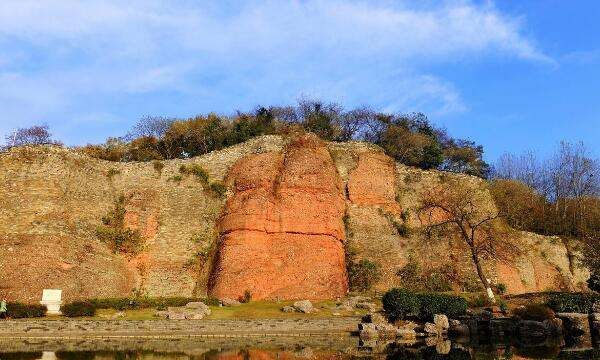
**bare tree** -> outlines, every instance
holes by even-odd
[[[5,137],[6,143],[6,148],[29,145],[62,145],[62,143],[56,140],[52,139],[52,135],[47,124],[36,125],[26,128],[20,128],[13,133]]]
[[[489,200],[483,189],[476,189],[463,183],[458,179],[447,179],[439,185],[429,190],[423,199],[418,213],[421,221],[424,225],[429,239],[435,239],[432,235],[434,230],[443,230],[444,240],[456,241],[465,245],[478,276],[490,300],[495,303],[495,297],[489,280],[482,265],[482,259],[489,258],[504,259],[517,248],[509,240],[509,234],[504,229],[498,218],[500,214],[493,206],[489,206]]]
[[[163,137],[171,126],[175,119],[165,117],[157,116],[144,116],[137,122],[129,133],[124,138],[129,141],[142,137],[153,137],[159,139]]]
[[[518,156],[507,153],[503,154],[495,163],[492,173],[492,177],[494,178],[519,180],[545,196],[548,192],[548,188],[546,179],[547,175],[544,164],[540,162],[536,154],[530,150]]]

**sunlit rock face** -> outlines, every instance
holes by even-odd
[[[254,299],[294,299],[298,298],[325,299],[344,295],[348,292],[344,255],[344,224],[345,202],[342,183],[325,144],[314,136],[306,135],[292,141],[282,152],[272,152],[250,155],[238,161],[230,170],[227,181],[233,185],[234,194],[228,201],[219,223],[221,238],[212,277],[209,286],[209,293],[216,297],[241,297],[248,290]]]

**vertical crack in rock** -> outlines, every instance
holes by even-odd
[[[346,295],[348,289],[344,255],[344,230],[343,219],[345,208],[343,185],[324,142],[312,135],[305,135],[290,142],[284,153],[272,152],[250,155],[238,161],[230,170],[227,181],[233,185],[235,193],[228,201],[219,223],[221,238],[215,265],[209,286],[210,295],[221,298],[226,297],[239,298],[248,290],[254,299],[296,299],[300,298],[323,299]]]

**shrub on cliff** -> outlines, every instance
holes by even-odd
[[[102,218],[103,225],[96,228],[96,236],[102,241],[108,244],[111,249],[115,252],[119,252],[132,255],[139,253],[143,244],[143,240],[138,231],[126,228],[125,223],[125,198],[122,194],[115,202],[115,208]]]
[[[201,165],[197,164],[191,164],[189,165],[181,165],[179,169],[180,173],[187,175],[193,175],[204,184],[208,184],[209,180],[209,175],[208,173]]]
[[[36,318],[45,316],[46,311],[46,307],[42,305],[32,304],[25,304],[17,302],[12,302],[7,304],[7,316],[14,319],[25,318]]]
[[[353,262],[348,265],[348,274],[351,291],[369,291],[373,286],[381,277],[380,265],[377,263],[366,259],[362,259],[357,262]]]
[[[222,197],[226,194],[227,190],[227,189],[226,185],[221,182],[217,181],[215,181],[210,183],[210,187],[211,191],[217,195],[218,197]]]
[[[96,308],[94,304],[88,301],[77,301],[61,306],[61,312],[67,317],[90,317],[96,315]]]
[[[384,294],[382,300],[384,309],[391,320],[410,318],[417,318],[423,320],[431,321],[434,314],[444,314],[450,317],[457,317],[465,314],[467,309],[467,300],[460,296],[431,293],[415,293],[402,289],[393,289]]]

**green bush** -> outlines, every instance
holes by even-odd
[[[164,167],[165,166],[163,162],[157,160],[153,162],[153,167],[154,169],[159,175],[162,174],[162,171]]]
[[[177,174],[178,175],[175,175],[169,178],[168,181],[171,181],[179,183],[180,182],[184,179],[183,178],[181,175]]]
[[[210,187],[211,191],[212,191],[220,197],[223,197],[225,194],[227,190],[227,188],[222,182],[216,181],[211,183],[210,182]]]
[[[434,314],[444,314],[449,317],[454,318],[465,314],[468,306],[467,300],[460,296],[430,293],[419,294],[421,302],[420,318],[424,320],[432,320]]]
[[[555,293],[550,295],[546,305],[556,312],[565,312],[588,313],[592,311],[592,307],[596,302],[600,302],[600,294],[588,293]]]
[[[201,166],[198,164],[192,164],[188,165],[181,165],[179,171],[183,174],[196,176],[203,184],[208,184],[209,182],[209,175],[207,171]]]
[[[348,274],[351,291],[369,291],[375,283],[381,278],[381,272],[379,264],[366,259],[362,259],[359,261],[348,265]]]
[[[523,320],[527,320],[542,321],[555,318],[555,314],[553,310],[546,306],[542,304],[529,304],[525,306],[515,309],[513,313],[517,317]]]
[[[417,294],[403,289],[394,288],[385,293],[382,299],[383,307],[389,318],[394,321],[394,320],[403,319],[409,317],[415,317],[419,315],[421,302]]]
[[[96,228],[96,236],[102,241],[108,244],[111,249],[115,252],[119,252],[134,255],[140,252],[142,249],[144,241],[139,232],[125,227],[125,216],[126,212],[125,205],[125,196],[121,194],[114,204],[114,209],[102,218],[103,225]]]
[[[496,285],[496,289],[497,293],[501,295],[506,293],[507,289],[507,286],[503,283],[499,283],[497,284]]]
[[[24,318],[36,318],[45,316],[46,311],[46,307],[42,305],[32,304],[25,304],[17,302],[7,303],[7,317],[15,319]]]
[[[394,320],[414,317],[423,320],[431,320],[435,314],[444,314],[450,317],[457,317],[465,314],[467,309],[467,301],[464,297],[450,295],[430,293],[415,293],[402,289],[393,289],[384,294],[382,301],[384,309],[390,319]]]
[[[68,317],[90,317],[96,315],[96,309],[95,305],[88,301],[77,301],[65,305],[61,307],[62,314]]]
[[[475,308],[479,308],[487,306],[491,306],[492,304],[488,296],[484,294],[480,294],[475,297],[469,300],[469,304],[470,306]]]

